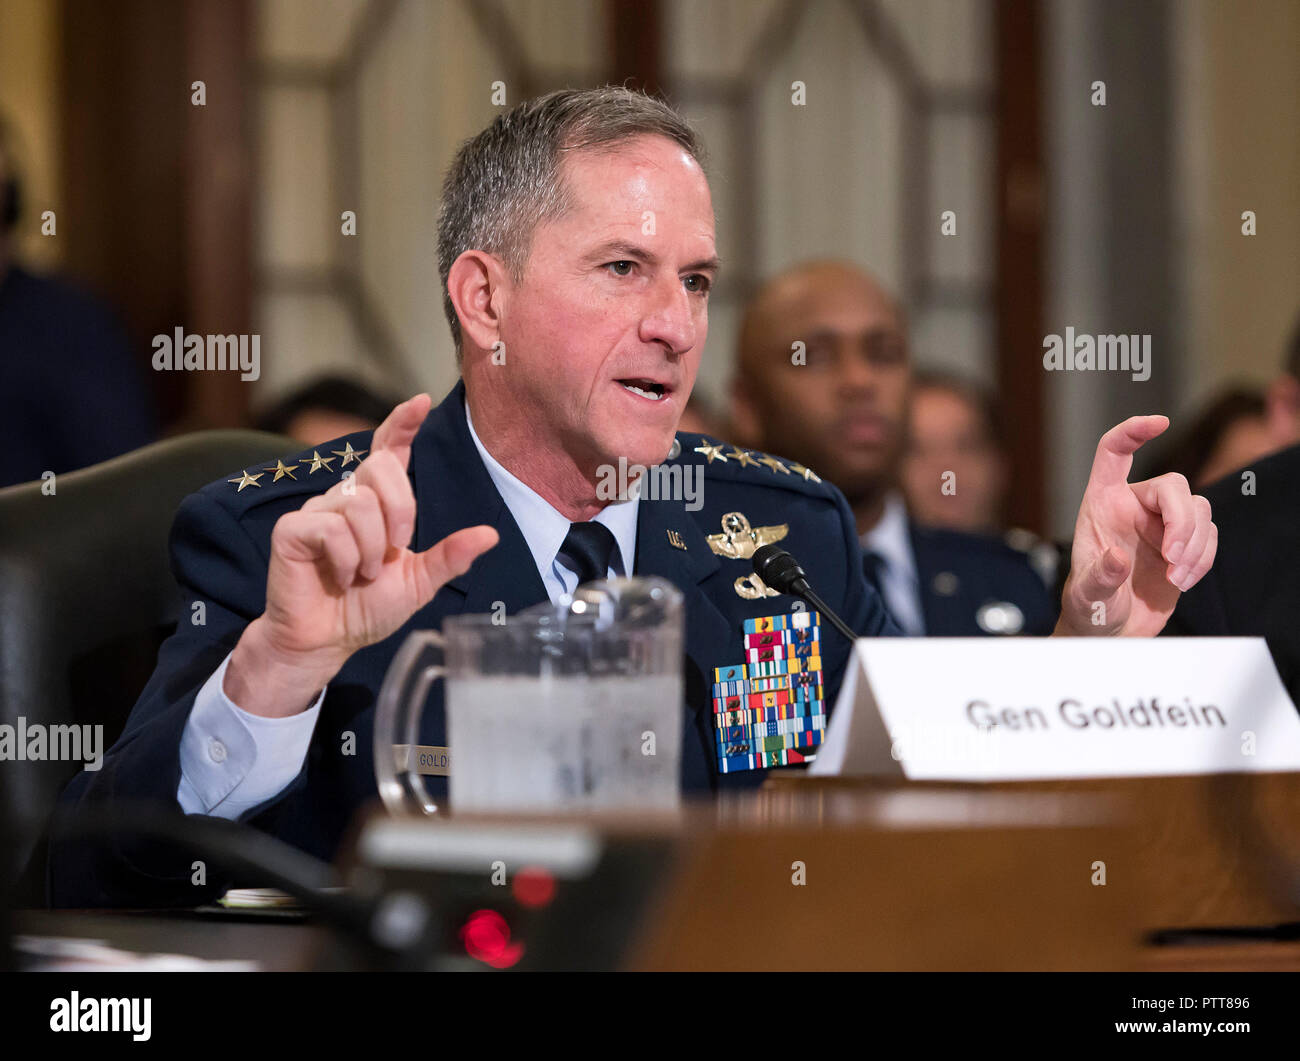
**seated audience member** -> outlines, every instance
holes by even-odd
[[[104,461],[154,441],[157,436],[156,410],[143,371],[118,320],[98,300],[57,278],[28,272],[16,259],[15,233],[22,211],[22,190],[17,169],[13,136],[0,116],[0,420],[6,429],[5,459],[0,470],[0,487],[41,478],[46,472],[61,473]]]
[[[1269,433],[1274,449],[1278,450],[1300,443],[1300,315],[1293,326],[1284,361],[1284,369],[1270,384],[1266,392],[1266,417]]]
[[[1293,700],[1300,702],[1300,569],[1294,557],[1300,523],[1300,441],[1294,441],[1287,449],[1239,465],[1204,491],[1212,506],[1219,544],[1214,569],[1179,601],[1166,630],[1170,635],[1259,636],[1266,638],[1281,677]],[[1284,438],[1295,421],[1287,421],[1287,393],[1300,394],[1300,328],[1291,341],[1283,376],[1269,389],[1265,413],[1275,440]]]
[[[1023,553],[996,537],[921,526],[908,515],[902,492],[901,477],[911,371],[903,311],[872,276],[850,264],[830,261],[805,264],[772,278],[748,306],[742,324],[733,394],[732,431],[737,443],[782,454],[813,469],[843,491],[854,513],[864,552],[868,580],[878,588],[894,620],[911,636],[975,636],[983,634],[1049,634],[1057,611],[1044,582]],[[928,488],[938,493],[942,484],[938,478]]]
[[[327,376],[318,378],[300,387],[265,410],[255,418],[258,429],[288,436],[310,446],[318,446],[333,439],[360,431],[372,430],[382,422],[395,402],[386,396],[381,397],[356,381],[340,376]]]
[[[1277,450],[1268,420],[1266,396],[1258,390],[1241,387],[1225,391],[1205,405],[1185,429],[1172,438],[1169,448],[1153,465],[1160,473],[1176,472],[1185,476],[1192,485],[1200,487],[1216,481],[1235,469],[1245,466]]]
[[[929,372],[915,372],[912,384],[907,439],[902,476],[909,513],[918,524],[992,535],[1003,530],[1003,512],[1008,474],[999,415],[993,397],[974,384],[951,375]],[[934,488],[950,473],[957,487],[949,491]]]

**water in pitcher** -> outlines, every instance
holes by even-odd
[[[681,674],[644,676],[560,677],[479,676],[450,679],[447,691],[448,739],[456,760],[449,779],[452,811],[670,809],[678,804],[683,692]]]
[[[441,631],[411,632],[388,670],[376,709],[375,765],[377,786],[386,807],[395,813],[440,814],[446,809],[426,788],[418,760],[409,756],[433,682],[443,681],[449,764],[450,811],[559,813],[675,808],[679,802],[683,723],[683,602],[681,592],[666,579],[650,576],[601,580],[513,615],[470,614],[447,617]]]

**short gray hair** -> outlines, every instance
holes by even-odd
[[[694,131],[672,107],[642,92],[613,85],[595,89],[555,91],[520,104],[495,119],[487,128],[461,145],[444,180],[438,220],[438,257],[445,312],[460,361],[462,344],[460,325],[447,286],[451,266],[466,250],[479,249],[501,257],[516,280],[522,279],[533,233],[539,221],[559,217],[571,206],[559,172],[562,152],[609,146],[643,135],[659,135],[677,142],[703,166],[703,146]]]

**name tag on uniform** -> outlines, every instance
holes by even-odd
[[[886,775],[922,780],[997,781],[1289,771],[1300,770],[1300,719],[1282,684],[1262,638],[1055,639],[881,639],[857,641],[822,749],[809,773],[821,775]]]
[[[407,769],[413,755],[415,772],[427,776],[449,776],[449,752],[448,747],[393,744],[396,761],[396,769],[400,772]]]

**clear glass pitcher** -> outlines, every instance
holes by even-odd
[[[673,808],[679,802],[683,701],[683,597],[669,581],[654,576],[591,582],[555,604],[545,603],[511,616],[463,615],[446,618],[441,633],[423,630],[409,635],[387,672],[377,703],[374,744],[376,776],[381,798],[391,813],[439,813],[422,780],[429,773],[448,773],[450,806],[454,811],[531,812]],[[432,684],[443,679],[448,746],[446,750],[419,746],[420,720]]]

